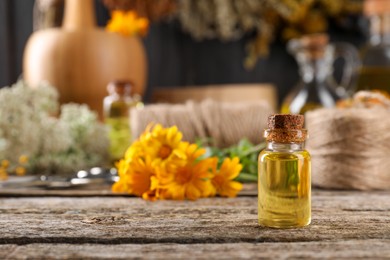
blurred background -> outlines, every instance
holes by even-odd
[[[383,178],[381,183],[374,173],[370,175],[371,187],[379,188],[388,187],[388,142],[383,138],[388,138],[390,121],[385,122],[390,106],[390,0],[34,0],[0,0],[0,86],[5,87],[0,89],[0,160],[4,158],[0,173],[13,172],[19,175],[24,172],[72,175],[79,170],[98,166],[105,167],[122,158],[129,147],[152,124],[158,123],[165,127],[176,127],[183,133],[183,140],[203,146],[216,148],[215,153],[222,158],[238,154],[250,181],[257,179],[257,154],[264,146],[263,130],[267,128],[267,118],[271,113],[304,114],[306,125],[311,135],[307,145],[312,153],[316,177],[312,181],[320,186],[341,188],[334,180],[345,173],[357,173],[359,181],[382,158],[382,168],[374,167]],[[348,185],[361,189],[366,183]],[[321,176],[328,176],[330,180],[327,185]],[[321,173],[333,173],[336,178]],[[379,138],[374,143],[372,135]],[[364,160],[364,167],[357,167]]]
[[[297,64],[293,56],[287,53],[286,46],[287,40],[307,33],[326,32],[330,34],[330,41],[341,41],[351,43],[359,48],[366,42],[366,20],[362,14],[362,0],[345,0],[341,1],[327,0],[306,1],[292,0],[277,1],[269,0],[244,1],[241,8],[238,1],[231,0],[223,1],[181,1],[162,1],[156,8],[157,17],[147,17],[150,21],[149,31],[142,39],[146,50],[148,66],[145,100],[149,101],[154,87],[179,87],[215,84],[244,83],[272,83],[277,87],[279,104],[299,79]],[[22,74],[22,65],[23,53],[27,40],[34,30],[61,25],[64,8],[63,1],[47,0],[1,0],[0,6],[0,87],[14,83]],[[95,0],[95,10],[98,26],[105,27],[110,17],[110,10],[117,8],[125,10],[136,6],[138,1],[107,1]],[[158,8],[168,4],[172,10],[162,10],[160,15]],[[207,32],[202,29],[208,22],[209,28]],[[142,4],[136,8],[142,11]],[[231,18],[231,24],[225,24]]]

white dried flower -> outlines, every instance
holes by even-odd
[[[0,160],[7,159],[11,164],[11,169],[16,167],[20,155],[26,155],[29,159],[28,167],[30,172],[40,174],[48,173],[63,174],[70,174],[79,169],[87,168],[95,166],[103,166],[107,161],[107,154],[109,143],[104,125],[99,122],[95,113],[88,109],[87,105],[63,105],[61,109],[63,114],[58,118],[51,116],[59,110],[58,93],[55,88],[46,83],[40,85],[33,89],[28,86],[22,80],[11,87],[1,88],[0,93]]]

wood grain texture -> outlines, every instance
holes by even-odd
[[[72,188],[66,189],[49,189],[27,188],[4,188],[0,187],[0,197],[42,197],[49,196],[68,197],[94,197],[98,196],[127,197],[135,197],[129,194],[119,193],[115,193],[111,192],[111,185],[105,184],[101,185],[90,185]],[[242,189],[239,194],[241,196],[257,196],[257,184],[253,183],[245,183]]]
[[[194,202],[184,201],[168,201],[148,202],[137,198],[111,197],[64,198],[57,197],[35,198],[3,198],[0,202],[0,223],[1,229],[0,244],[59,243],[75,244],[88,243],[111,244],[138,244],[161,243],[193,244],[220,243],[262,243],[307,242],[309,247],[310,243],[323,241],[332,242],[355,240],[379,240],[390,247],[390,192],[337,192],[315,191],[313,195],[313,217],[312,224],[305,228],[280,230],[261,227],[257,226],[257,197],[240,197],[233,199],[216,198],[199,200]]]
[[[306,243],[302,242],[294,243],[239,243],[233,244],[229,243],[225,244],[135,244],[107,245],[85,244],[81,245],[63,244],[58,244],[52,245],[48,244],[12,245],[0,245],[0,257],[3,259],[24,259],[28,258],[39,259],[67,259],[72,258],[95,259],[99,258],[112,259],[146,258],[153,259],[245,259],[271,258],[274,259],[300,258],[338,258],[336,259],[345,258],[351,259],[362,258],[390,258],[390,250],[389,243],[379,240],[348,240],[350,241],[332,242],[318,242]]]

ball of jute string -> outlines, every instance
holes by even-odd
[[[268,103],[264,101],[231,103],[211,100],[205,100],[199,103],[189,101],[184,104],[162,104],[148,105],[141,109],[132,109],[130,116],[131,126],[133,138],[137,138],[150,123],[158,123],[166,127],[168,127],[176,125],[183,134],[183,140],[195,143],[196,139],[211,138],[212,144],[218,147],[227,147],[238,143],[242,138],[246,138],[255,143],[260,143],[263,139],[263,130],[266,128],[267,118],[273,112]]]
[[[382,108],[356,108],[338,109],[320,109],[306,113],[306,126],[309,132],[309,138],[307,142],[307,147],[312,157],[312,181],[313,185],[325,188],[346,189],[369,190],[381,189],[380,190],[390,189],[390,119],[389,115],[390,111]]]

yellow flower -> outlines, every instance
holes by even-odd
[[[121,176],[120,180],[114,183],[111,189],[112,189],[113,192],[119,193],[123,193],[127,192],[126,188],[126,184],[124,178],[122,177]]]
[[[192,162],[199,159],[200,157],[206,153],[206,150],[202,148],[200,148],[195,144],[191,144],[187,142],[183,142],[183,144],[182,149],[186,151],[186,159]]]
[[[124,159],[119,161],[117,165],[118,169],[118,173],[121,179],[113,185],[112,190],[115,192],[126,192],[138,196],[143,196],[143,194],[149,191],[151,187],[151,177],[155,175],[155,167],[153,162],[149,155],[144,158],[140,158],[140,157],[129,160]]]
[[[190,160],[186,160],[184,165],[179,165],[176,167],[172,167],[162,175],[159,176],[160,180],[160,186],[161,190],[160,197],[164,199],[182,200],[186,199],[195,200],[202,197],[207,197],[211,195],[213,188],[210,182],[210,178],[212,177],[212,171],[217,162],[217,158],[209,158],[198,161],[196,155],[201,155],[205,152],[195,149],[196,145],[187,145],[185,153],[186,151],[187,158],[193,158]]]
[[[106,29],[109,31],[119,33],[125,36],[141,35],[142,36],[146,35],[149,25],[149,21],[145,18],[139,18],[136,13],[131,11],[127,12],[121,11],[113,11],[111,20],[107,23]]]
[[[112,186],[113,192],[125,192],[139,196],[149,200],[154,200],[158,198],[160,189],[158,184],[160,180],[155,177],[157,171],[161,172],[165,171],[165,167],[170,168],[174,168],[180,165],[184,165],[186,161],[186,156],[183,150],[188,144],[181,141],[182,135],[176,127],[164,128],[160,125],[155,125],[154,127],[150,126],[128,149],[125,154],[125,158],[119,161],[117,165],[120,180]],[[162,172],[159,176],[165,175]]]
[[[15,171],[16,175],[21,176],[25,175],[26,171],[27,170],[23,167],[19,166],[15,168]]]
[[[176,126],[165,128],[158,124],[154,126],[148,126],[146,130],[129,148],[126,152],[125,157],[117,163],[120,180],[112,186],[113,192],[126,192],[143,198],[147,200],[167,199],[180,200],[188,199],[195,200],[199,198],[213,196],[217,193],[222,196],[226,196],[231,197],[235,196],[242,187],[241,184],[232,180],[237,177],[242,168],[238,158],[231,159],[226,159],[223,163],[219,171],[217,171],[217,167],[218,159],[215,157],[203,159],[206,149],[199,148],[196,144],[192,144],[182,141],[182,133],[179,132]]]
[[[170,160],[179,159],[184,159],[185,155],[182,151],[185,143],[181,141],[183,135],[178,130],[176,126],[168,128],[164,128],[158,124],[153,127],[148,127],[146,131],[128,148],[125,154],[125,159],[130,159],[136,157],[141,157],[150,156],[153,160],[158,159],[162,162],[166,162]]]
[[[28,161],[28,156],[25,155],[21,155],[19,158],[19,163],[22,164],[26,164]]]
[[[1,162],[1,167],[5,169],[9,167],[10,163],[9,160],[3,159]]]
[[[144,150],[143,144],[139,141],[137,140],[133,142],[130,147],[126,150],[124,158],[129,159],[136,157],[134,156],[140,157],[144,157],[147,155]]]
[[[235,197],[242,188],[242,184],[232,180],[237,177],[242,169],[242,165],[239,163],[239,159],[236,157],[232,159],[228,158],[224,160],[218,172],[217,171],[211,181],[215,189],[214,194],[217,193],[221,196],[226,197]]]
[[[162,163],[180,163],[185,159],[185,155],[183,151],[186,147],[186,143],[182,142],[182,134],[176,126],[168,128],[163,128],[160,124],[156,124],[151,131],[145,133],[140,137],[139,141],[143,146],[143,153],[149,155],[154,159],[158,159]]]
[[[159,199],[160,195],[159,181],[157,177],[155,176],[151,176],[151,182],[150,189],[146,192],[143,193],[142,198],[146,200],[154,201],[158,199]]]
[[[1,180],[3,181],[8,179],[8,175],[6,170],[4,169],[6,168],[0,167],[0,180]]]

